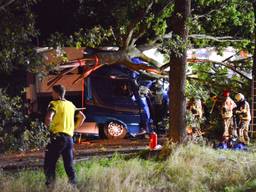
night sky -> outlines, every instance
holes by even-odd
[[[80,28],[77,24],[74,13],[78,6],[78,2],[75,0],[71,1],[57,0],[42,0],[37,4],[33,7],[33,11],[36,16],[36,26],[39,30],[40,34],[39,38],[39,42],[40,44],[46,40],[52,33],[57,32],[63,33],[67,35],[68,35]]]
[[[92,28],[93,26],[100,25],[103,27],[115,26],[115,20],[112,13],[113,9],[115,9],[115,5],[120,5],[121,0],[103,0],[105,1],[97,0],[89,0],[81,4],[78,0],[42,0],[32,7],[34,14],[36,17],[36,27],[39,29],[40,33],[39,39],[40,45],[45,42],[45,41],[51,34],[55,32],[59,32],[68,35],[72,34],[75,32],[80,30],[81,28],[88,29]]]

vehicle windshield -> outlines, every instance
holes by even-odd
[[[100,101],[101,102],[105,104],[103,105],[113,105],[121,107],[128,107],[137,106],[137,104],[135,100],[134,89],[133,85],[131,80],[125,79],[115,79],[103,77],[94,77],[92,83],[92,85],[94,93]]]

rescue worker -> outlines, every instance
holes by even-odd
[[[235,103],[230,97],[230,92],[228,91],[224,91],[223,93],[224,101],[222,102],[221,109],[221,114],[223,122],[224,129],[223,138],[227,138],[236,133],[233,133],[233,109],[236,108],[236,104]]]
[[[161,122],[166,115],[167,117],[168,101],[168,97],[167,93],[163,90],[163,82],[162,84],[161,80],[157,80],[154,86],[154,88],[152,92],[152,98],[153,108],[154,120],[153,122],[155,127],[158,128],[159,124],[159,122]]]
[[[138,103],[141,109],[143,109],[143,110],[140,114],[141,118],[142,126],[145,130],[142,131],[147,131],[145,132],[150,133],[152,130],[150,121],[151,121],[150,109],[151,105],[150,101],[148,97],[149,93],[150,95],[150,89],[145,86],[140,86],[138,91],[139,95]]]
[[[45,125],[49,127],[49,130],[51,134],[50,141],[46,147],[44,163],[44,171],[46,179],[46,185],[49,187],[53,187],[55,182],[55,174],[56,164],[58,159],[61,154],[63,158],[64,167],[69,179],[69,181],[72,185],[76,185],[76,178],[75,171],[73,165],[73,141],[72,137],[75,128],[79,128],[83,123],[85,119],[84,114],[80,111],[76,111],[78,112],[76,116],[77,120],[78,121],[74,122],[76,108],[73,103],[65,99],[65,87],[61,85],[54,85],[52,88],[52,95],[53,101],[50,102],[45,119]]]
[[[239,140],[244,143],[248,145],[250,140],[248,134],[249,126],[251,119],[250,109],[249,104],[245,99],[244,95],[240,93],[239,93],[235,95],[235,98],[237,102],[237,107],[235,111],[235,112],[238,116],[238,132]]]
[[[202,134],[200,126],[201,121],[202,123],[203,117],[203,111],[202,104],[200,99],[196,99],[193,97],[188,101],[187,105],[187,109],[191,114],[191,123],[187,129],[187,132],[191,134],[193,133],[196,136],[201,136]]]
[[[202,104],[200,99],[191,98],[189,102],[188,103],[187,109],[194,115],[196,119],[201,119],[203,115],[203,111]]]

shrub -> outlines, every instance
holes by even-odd
[[[0,89],[0,107],[1,105],[0,112],[0,152],[3,152],[11,150],[25,150],[37,147],[43,147],[46,142],[47,132],[42,122],[37,119],[33,119],[26,115],[26,106],[22,101],[21,97],[17,96],[15,97],[11,97],[6,94],[4,90]]]
[[[35,149],[39,149],[45,147],[48,142],[49,136],[49,132],[43,122],[42,122],[38,119],[29,119],[27,128],[24,132],[23,134],[23,138],[22,149],[24,150]]]

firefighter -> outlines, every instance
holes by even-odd
[[[191,113],[192,116],[190,128],[192,128],[192,133],[196,136],[201,136],[202,134],[200,124],[202,122],[203,118],[203,112],[202,103],[200,99],[195,99],[193,96],[188,102],[187,106],[187,110]]]
[[[190,112],[191,110],[191,112],[196,119],[201,119],[203,115],[203,112],[202,103],[200,99],[196,99],[192,97],[189,101],[188,104],[187,108]]]
[[[239,139],[240,141],[246,143],[244,144],[249,144],[249,140],[250,140],[248,135],[249,125],[251,118],[249,103],[246,101],[244,95],[240,93],[239,93],[235,95],[235,98],[237,102],[237,107],[235,111],[235,112],[238,116],[238,133]]]
[[[148,133],[150,133],[152,131],[151,124],[151,116],[150,111],[151,105],[150,100],[148,96],[150,93],[150,89],[145,86],[140,86],[138,91],[139,95],[139,97],[138,102],[141,109],[143,109],[143,112],[140,113],[141,117],[141,121],[143,129],[144,129],[143,132],[146,131]]]
[[[224,91],[223,93],[224,101],[222,102],[221,109],[221,115],[223,122],[224,129],[223,138],[229,138],[232,134],[233,136],[233,111],[236,106],[235,102],[230,98],[230,92],[228,91]]]
[[[55,174],[56,164],[58,159],[60,155],[63,157],[64,167],[69,179],[69,181],[72,185],[76,185],[76,180],[75,171],[73,165],[73,141],[72,137],[73,135],[74,129],[79,127],[82,125],[85,118],[84,114],[80,111],[78,111],[76,124],[74,120],[76,108],[73,103],[69,101],[64,98],[65,94],[65,90],[64,86],[60,85],[54,85],[52,88],[52,93],[53,101],[50,102],[47,113],[45,118],[45,122],[46,126],[49,126],[49,130],[51,134],[50,142],[48,144],[46,148],[44,163],[44,171],[46,178],[46,185],[49,187],[53,187],[55,182]]]
[[[163,84],[161,80],[157,80],[154,86],[153,92],[152,95],[153,111],[154,115],[153,122],[155,127],[158,128],[159,124],[163,119],[163,118],[167,116],[168,102],[168,95],[166,91],[164,91],[163,86]]]

